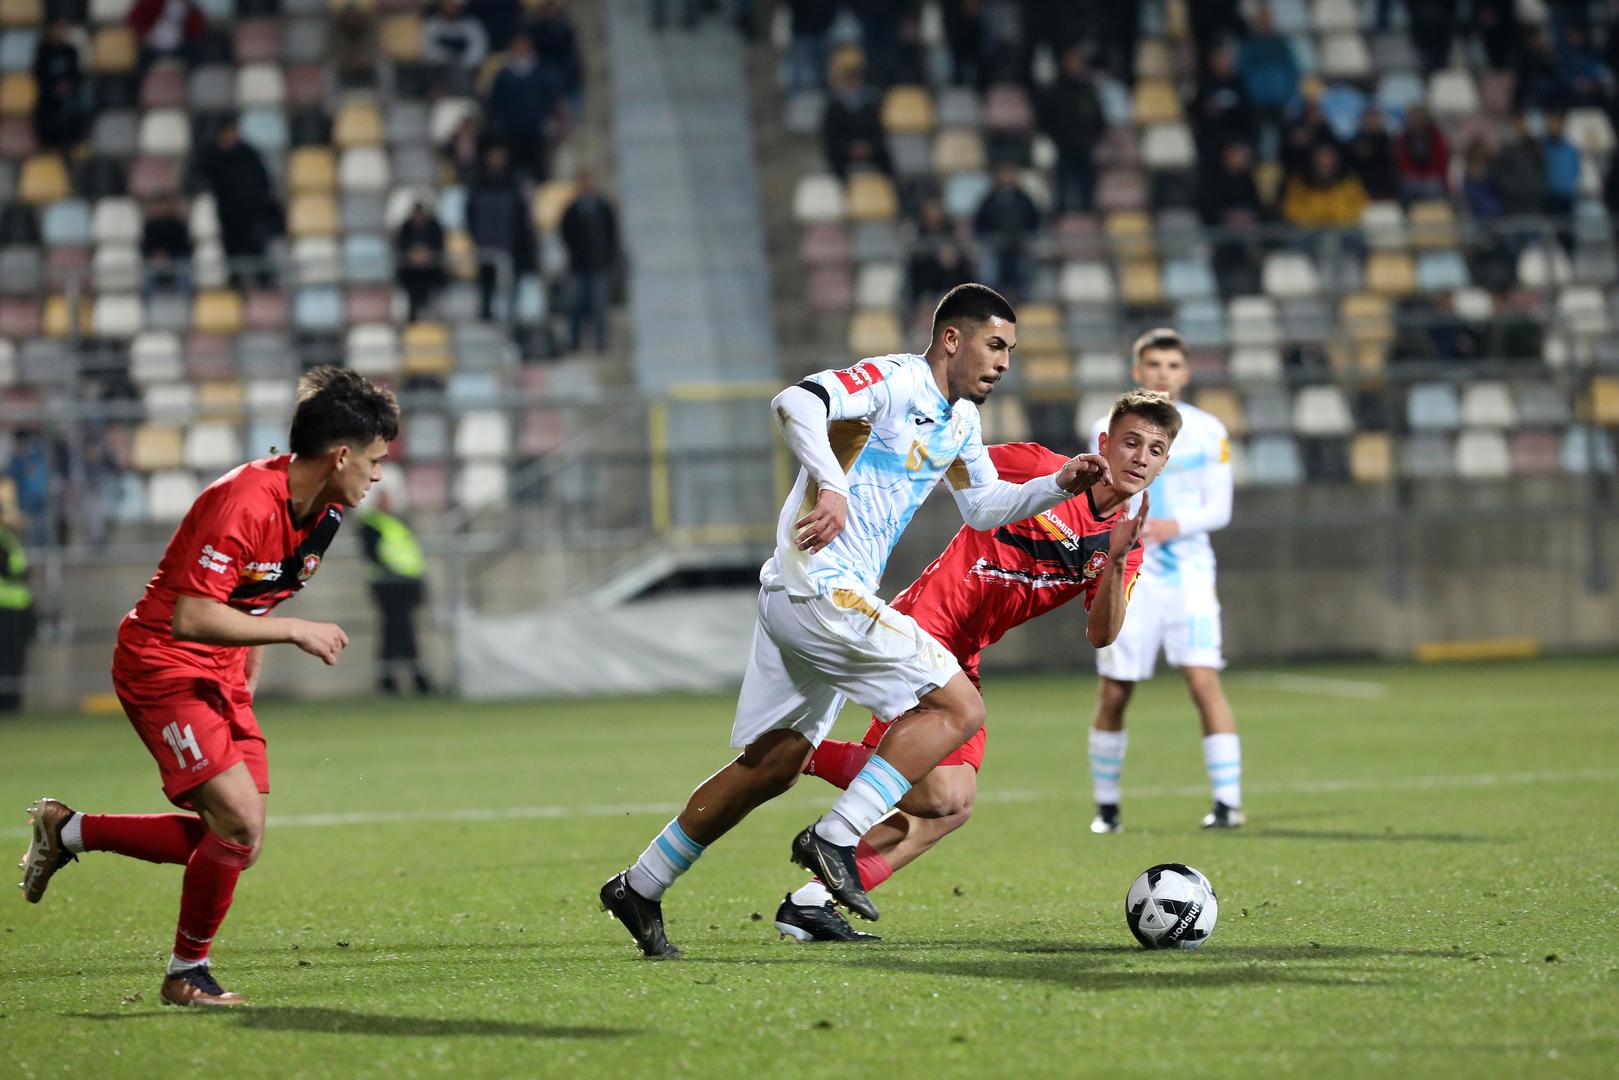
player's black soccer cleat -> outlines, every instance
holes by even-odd
[[[792,845],[791,860],[818,877],[836,899],[862,918],[875,921],[880,916],[861,884],[853,846],[845,847],[834,845],[817,834],[812,824],[796,836]]]
[[[783,937],[790,937],[800,942],[827,941],[858,942],[874,942],[882,940],[879,936],[855,930],[830,900],[819,906],[794,904],[789,893],[776,912],[774,925]]]
[[[1230,806],[1219,801],[1214,801],[1211,812],[1202,819],[1201,827],[1205,829],[1232,829],[1242,827],[1246,822],[1246,817],[1240,807]]]
[[[18,884],[28,902],[37,903],[42,899],[51,878],[55,872],[77,858],[62,842],[61,833],[63,825],[73,816],[74,811],[59,801],[45,796],[37,800],[28,812],[31,829],[31,842],[19,867],[23,871],[24,880]]]
[[[1122,831],[1122,823],[1118,804],[1099,804],[1097,806],[1097,812],[1090,825],[1090,832],[1097,835],[1117,833]]]
[[[654,959],[677,958],[683,955],[680,950],[669,942],[665,933],[660,902],[646,899],[634,891],[628,883],[626,871],[612,877],[603,886],[599,895],[602,909],[609,912],[625,926],[646,957]]]

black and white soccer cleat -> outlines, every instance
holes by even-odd
[[[848,942],[875,942],[881,940],[880,936],[855,930],[830,899],[820,906],[795,904],[789,892],[775,914],[774,925],[783,937],[789,937],[801,942],[833,941]]]
[[[1240,807],[1231,806],[1219,801],[1215,801],[1211,810],[1202,820],[1201,827],[1205,829],[1232,829],[1242,827],[1246,822],[1246,817]]]
[[[861,883],[855,856],[855,847],[834,845],[816,833],[813,824],[797,834],[792,844],[791,860],[818,877],[836,899],[862,918],[875,921],[879,918],[879,913],[867,895]]]
[[[679,949],[668,941],[665,933],[660,902],[643,898],[628,885],[627,872],[622,872],[608,880],[601,889],[599,896],[602,909],[612,914],[630,933],[647,958],[658,959],[678,958],[683,955]]]
[[[1090,832],[1098,835],[1122,832],[1122,823],[1118,804],[1099,804],[1097,806],[1097,812],[1090,825]]]

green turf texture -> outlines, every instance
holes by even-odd
[[[769,921],[784,892],[804,878],[787,860],[790,837],[832,802],[833,790],[811,777],[714,846],[667,898],[671,937],[689,953],[683,962],[646,963],[596,904],[598,886],[642,850],[676,803],[725,759],[732,703],[726,696],[491,704],[380,701],[263,707],[278,816],[535,809],[525,818],[271,825],[264,859],[245,875],[215,951],[216,971],[251,1007],[204,1014],[160,1007],[157,993],[176,910],[181,871],[97,853],[62,871],[39,907],[13,896],[0,911],[0,1076],[407,1076],[730,1077],[1192,1075],[1612,1076],[1619,1053],[1619,663],[1610,657],[1462,666],[1341,666],[1232,672],[1227,684],[1243,731],[1250,827],[1230,835],[1196,828],[1208,803],[1195,719],[1172,675],[1142,686],[1132,714],[1122,835],[1092,837],[1084,737],[1095,686],[1090,676],[989,678],[990,750],[974,821],[878,891],[880,946],[802,946],[778,939]],[[0,842],[22,854],[24,806],[43,793],[92,811],[162,811],[154,767],[121,717],[37,717],[0,723]],[[1222,901],[1219,926],[1201,951],[1148,953],[1133,945],[1121,909],[1126,887],[1143,868],[1167,859],[1188,862],[1210,876]],[[1374,699],[1327,694],[1298,676],[1369,682]],[[836,734],[858,739],[864,724],[848,712]]]

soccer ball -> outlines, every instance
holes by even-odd
[[[1147,949],[1196,948],[1205,942],[1215,927],[1219,911],[1213,886],[1202,873],[1181,863],[1164,863],[1149,868],[1136,879],[1128,891],[1125,906],[1127,924],[1138,941]]]

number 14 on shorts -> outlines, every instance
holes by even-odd
[[[182,727],[176,722],[171,722],[162,729],[162,737],[174,753],[179,766],[184,767],[188,764],[184,753],[189,750],[195,762],[201,762],[202,756],[191,725],[187,724]]]

